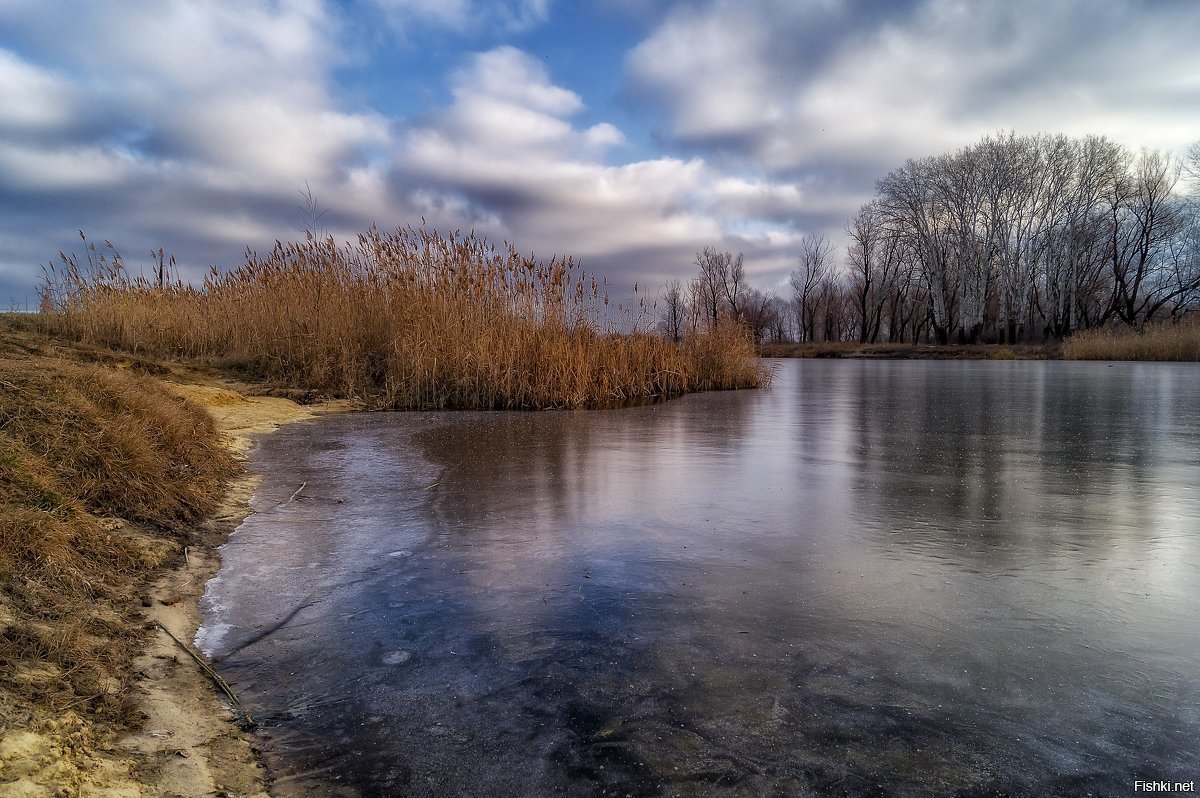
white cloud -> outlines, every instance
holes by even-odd
[[[118,243],[135,266],[139,254],[161,245],[175,252],[193,277],[210,264],[235,265],[245,245],[261,249],[297,231],[302,217],[297,189],[311,184],[331,234],[346,239],[376,221],[384,228],[425,218],[438,229],[472,228],[542,254],[573,254],[620,286],[645,285],[690,273],[693,252],[708,243],[747,253],[750,271],[772,282],[786,265],[795,235],[787,220],[803,206],[801,191],[790,183],[728,174],[704,158],[663,156],[626,163],[627,139],[614,123],[588,116],[583,97],[553,80],[542,61],[507,45],[472,56],[448,78],[449,100],[414,120],[389,119],[371,110],[346,108],[333,83],[336,66],[347,62],[338,40],[339,20],[317,1],[172,4],[135,0],[112,7],[72,6],[0,7],[0,23],[18,32],[22,48],[0,52],[0,202],[13,211],[1,219],[0,292],[23,281],[26,290],[54,251],[78,247],[76,229]],[[546,2],[502,6],[512,15],[532,19],[546,13]],[[87,46],[57,48],[59,40],[86,42]]]
[[[0,49],[0,131],[10,135],[16,133],[45,136],[59,132],[70,124],[71,116],[68,109],[75,101],[73,89],[67,80],[47,70],[27,62],[8,50]]]
[[[118,189],[137,168],[136,162],[127,155],[106,147],[92,147],[65,146],[56,148],[31,146],[0,141],[0,172],[5,176],[3,182],[9,187],[42,193],[63,190]]]
[[[1141,4],[1024,0],[965,3],[952,0],[925,0],[885,18],[876,17],[871,5],[851,2],[782,4],[776,0],[749,0],[737,4],[719,1],[676,11],[628,56],[628,73],[634,84],[666,109],[666,133],[682,142],[725,150],[771,169],[793,170],[828,161],[871,161],[896,165],[903,159],[961,146],[986,132],[1013,127],[1028,133],[1044,130],[1109,134],[1134,146],[1179,147],[1200,129],[1195,77],[1200,71],[1200,54],[1182,43],[1181,32],[1200,28],[1200,6],[1185,3]]]
[[[468,102],[473,98],[490,98],[510,106],[553,116],[570,116],[583,108],[582,100],[575,93],[552,84],[543,66],[533,58],[511,46],[504,46],[475,56],[469,67],[458,72],[454,79],[453,95],[461,102]]]
[[[1200,29],[1200,4],[1022,0],[915,0],[885,4],[854,0],[708,0],[698,4],[678,4],[626,58],[627,93],[662,124],[658,134],[669,144],[715,163],[736,165],[761,176],[767,186],[725,178],[710,189],[711,212],[727,221],[727,229],[763,233],[808,230],[843,240],[845,222],[872,194],[874,182],[906,159],[950,151],[998,130],[1103,134],[1135,148],[1145,146],[1175,150],[1200,137],[1200,52],[1184,42],[1187,31]]]
[[[718,139],[749,134],[778,119],[781,109],[775,104],[768,76],[771,68],[763,59],[765,43],[770,35],[770,23],[722,4],[709,12],[697,14],[683,8],[669,16],[649,38],[632,51],[629,57],[630,69],[636,80],[651,86],[669,101],[671,133],[683,138]]]
[[[23,260],[31,272],[58,248],[75,246],[70,237],[81,226],[94,238],[110,238],[134,254],[159,245],[175,249],[193,266],[236,261],[245,245],[259,246],[296,228],[297,188],[312,180],[322,195],[338,193],[352,172],[391,147],[391,123],[377,113],[344,111],[331,91],[328,75],[341,58],[335,43],[336,23],[316,1],[264,2],[182,4],[131,2],[108,6],[48,4],[37,9],[0,9],[0,22],[20,32],[24,52],[0,51],[0,198],[15,210],[0,225],[44,228],[43,251],[10,250],[4,253],[5,271],[11,274]]]
[[[397,155],[394,180],[399,185],[420,187],[428,196],[446,192],[456,200],[442,206],[444,225],[463,226],[464,221],[493,237],[509,239],[537,252],[574,254],[631,284],[640,279],[643,285],[688,271],[694,251],[705,244],[724,243],[732,248],[780,250],[787,242],[763,233],[750,237],[738,235],[747,217],[780,218],[795,208],[799,194],[795,186],[747,182],[725,176],[701,159],[660,158],[616,165],[606,163],[604,153],[625,138],[610,122],[579,128],[570,121],[583,107],[577,96],[555,85],[535,58],[509,47],[478,55],[455,78],[452,104],[410,133]],[[749,264],[752,271],[778,268],[780,255]],[[467,220],[452,218],[472,208]]]

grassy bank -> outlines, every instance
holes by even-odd
[[[879,358],[902,359],[1073,359],[1096,360],[1193,361],[1200,360],[1200,320],[1190,319],[1182,322],[1151,325],[1139,331],[1128,327],[1083,330],[1061,343],[1002,345],[993,344],[959,345],[884,343],[865,344],[854,342],[768,343],[760,345],[759,352],[763,357],[786,358]]]
[[[202,286],[151,282],[129,276],[118,260],[86,265],[67,258],[54,276],[49,294],[59,334],[133,352],[173,357],[204,358],[286,386],[363,399],[388,408],[518,408],[585,407],[696,391],[763,386],[770,373],[757,359],[748,333],[735,324],[723,324],[676,344],[646,331],[653,311],[641,302],[629,310],[611,307],[605,289],[568,259],[536,260],[509,247],[496,248],[472,236],[445,236],[406,228],[390,235],[371,230],[351,246],[318,239],[278,246],[265,258],[250,254],[245,265],[224,274],[212,273]]]
[[[42,357],[0,357],[0,687],[49,708],[89,710],[114,720],[127,720],[131,708],[126,700],[132,660],[144,635],[135,633],[139,592],[147,578],[181,548],[173,529],[211,513],[237,463],[219,443],[209,414],[168,392],[158,381],[140,375]]]
[[[141,725],[135,658],[145,650],[152,634],[145,621],[150,582],[168,566],[181,561],[195,521],[212,513],[238,463],[219,441],[210,416],[135,367],[158,368],[136,360],[103,366],[91,361],[111,359],[103,353],[53,342],[35,333],[31,319],[0,317],[0,729],[0,792],[18,794],[130,794],[129,762],[113,755],[114,735]]]
[[[1200,322],[1193,320],[1179,323],[1166,323],[1148,326],[1140,331],[1128,328],[1114,329],[1097,329],[1082,331],[1063,344],[1060,355],[1066,359],[1091,360],[1196,361],[1200,360]]]
[[[760,354],[764,357],[787,358],[876,358],[899,359],[979,359],[1002,360],[1025,359],[1047,359],[1055,356],[1053,349],[1045,345],[1025,344],[1012,346],[987,344],[969,345],[947,345],[887,343],[829,342],[810,343],[767,343],[760,346]]]

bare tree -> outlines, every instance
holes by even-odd
[[[1008,341],[1022,340],[1040,317],[1042,334],[1056,336],[1112,320],[1136,326],[1166,315],[1178,315],[1197,302],[1196,257],[1192,236],[1200,202],[1200,187],[1189,197],[1180,192],[1182,174],[1200,173],[1200,142],[1178,162],[1153,150],[1137,156],[1103,137],[1019,136],[1010,132],[989,136],[952,154],[906,162],[877,183],[876,219],[863,209],[848,228],[851,244],[848,259],[860,338],[878,335],[873,309],[878,301],[880,226],[898,238],[895,263],[902,265],[911,253],[920,285],[905,280],[905,268],[897,266],[897,281],[887,293],[889,331],[931,325],[936,340],[978,341],[986,334]],[[902,312],[910,298],[921,294],[927,299],[928,319]]]
[[[662,306],[662,313],[660,323],[665,334],[677,343],[682,340],[687,326],[688,312],[687,303],[682,284],[677,278],[668,281],[661,296]]]
[[[780,342],[791,340],[791,334],[793,315],[790,311],[788,303],[777,295],[771,292],[767,311],[769,322],[767,326],[767,334],[770,340]]]
[[[723,257],[729,267],[722,272],[725,277],[723,288],[725,298],[732,318],[739,319],[743,316],[743,301],[749,289],[746,279],[742,252],[733,257],[728,253],[724,253]]]
[[[1138,326],[1153,319],[1164,306],[1196,289],[1195,276],[1190,268],[1185,247],[1179,246],[1187,230],[1186,208],[1181,198],[1173,193],[1180,176],[1180,165],[1169,156],[1157,151],[1143,151],[1133,164],[1132,169],[1114,187],[1112,206],[1113,222],[1111,260],[1113,283],[1112,312],[1126,324]]]
[[[729,269],[732,258],[726,253],[721,253],[711,247],[706,247],[696,254],[694,262],[698,269],[698,276],[693,282],[692,297],[702,310],[706,323],[711,327],[717,324],[724,301],[725,287],[729,280]]]
[[[746,279],[743,255],[719,251],[712,247],[706,247],[697,253],[694,261],[698,269],[698,285],[695,293],[702,302],[707,320],[711,324],[715,324],[723,311],[735,320],[742,314],[742,300],[749,287]]]
[[[800,341],[815,341],[816,323],[816,311],[821,287],[828,277],[832,269],[834,245],[822,236],[805,235],[802,239],[798,268],[791,273],[790,282],[793,289],[794,301],[798,324]]]
[[[929,158],[920,160],[910,160],[878,182],[877,189],[880,209],[891,226],[909,239],[909,246],[916,255],[930,301],[931,322],[938,342],[947,344],[953,319],[955,276],[949,272],[951,267],[948,231],[942,223],[945,214],[940,206],[935,177],[940,165],[938,159]]]
[[[1187,149],[1183,158],[1183,166],[1184,170],[1189,176],[1195,180],[1200,181],[1200,141],[1195,141]]]
[[[854,295],[856,320],[859,331],[859,342],[877,342],[881,332],[885,307],[898,287],[896,283],[901,277],[903,244],[900,236],[888,227],[877,202],[872,202],[862,207],[851,222],[847,232],[850,242],[846,259],[850,268],[850,289]]]
[[[756,342],[760,342],[766,338],[769,332],[777,323],[776,315],[779,304],[777,297],[772,293],[765,293],[755,289],[747,289],[741,295],[741,308],[739,317],[753,333]]]

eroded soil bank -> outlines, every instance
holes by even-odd
[[[0,797],[33,798],[43,796],[265,796],[267,780],[250,734],[239,727],[228,701],[176,639],[189,642],[199,624],[197,603],[206,582],[220,566],[216,549],[245,517],[257,478],[245,471],[230,482],[218,510],[207,519],[164,537],[163,531],[118,517],[102,518],[102,526],[114,546],[135,545],[160,554],[166,567],[152,572],[150,581],[133,585],[141,613],[110,613],[111,634],[143,647],[129,679],[114,680],[111,689],[130,710],[124,723],[111,713],[97,712],[88,695],[64,700],[64,686],[71,676],[50,659],[28,657],[14,661],[0,693]],[[0,350],[11,362],[96,363],[106,370],[151,372],[173,392],[205,408],[215,421],[225,445],[240,455],[249,449],[252,435],[269,432],[282,424],[350,406],[345,402],[303,406],[286,399],[245,395],[251,387],[178,365],[144,364],[132,359],[107,357],[55,342],[5,323]],[[0,594],[0,633],[15,634],[30,620],[20,616],[21,608]],[[49,614],[35,621],[52,630],[57,621]]]

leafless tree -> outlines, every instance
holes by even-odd
[[[862,207],[851,222],[847,232],[850,242],[847,255],[847,262],[850,268],[850,289],[854,296],[856,323],[859,330],[859,341],[863,343],[878,341],[883,325],[884,309],[900,287],[896,283],[903,277],[902,267],[903,243],[900,236],[888,227],[877,202],[872,202]]]
[[[874,217],[862,211],[851,223],[849,260],[860,338],[877,336],[872,308],[878,300],[878,225],[899,237],[898,264],[911,252],[927,303],[928,321],[937,340],[977,341],[986,334],[1008,341],[1022,340],[1040,317],[1043,334],[1058,336],[1111,320],[1137,326],[1165,315],[1176,315],[1196,302],[1194,229],[1200,186],[1189,199],[1180,190],[1182,173],[1200,163],[1200,143],[1179,162],[1153,150],[1136,156],[1104,137],[1020,136],[1010,132],[989,136],[952,154],[906,162],[877,183]],[[908,325],[896,314],[905,304],[890,298],[889,330]],[[891,296],[912,296],[901,269]]]
[[[936,174],[941,165],[936,158],[911,160],[879,181],[877,188],[880,209],[891,226],[907,238],[909,246],[915,254],[930,301],[931,323],[939,343],[947,343],[953,321],[953,298],[955,276],[950,273],[949,231],[944,223],[946,213],[940,205]]]
[[[712,247],[706,247],[696,254],[694,262],[699,272],[693,283],[693,300],[702,308],[704,317],[709,326],[715,326],[720,316],[724,301],[725,287],[729,280],[729,271],[732,258],[728,253],[722,253]]]
[[[1183,158],[1183,166],[1186,173],[1195,180],[1200,181],[1200,141],[1195,141],[1187,149]]]
[[[1185,245],[1189,222],[1185,202],[1173,192],[1180,178],[1180,165],[1169,156],[1157,151],[1143,151],[1134,161],[1130,170],[1114,188],[1112,204],[1113,219],[1111,261],[1113,284],[1112,312],[1126,324],[1139,326],[1152,319],[1168,304],[1196,290],[1198,276],[1191,267]]]
[[[739,317],[753,333],[756,342],[763,341],[777,324],[777,315],[779,304],[777,297],[772,293],[766,293],[751,288],[741,293],[741,307]]]
[[[681,281],[676,278],[668,281],[661,296],[662,308],[660,321],[663,332],[675,342],[681,341],[686,331],[688,316],[687,302]]]
[[[801,341],[815,341],[818,299],[823,285],[832,271],[834,247],[832,243],[822,236],[807,235],[802,238],[799,265],[790,275],[790,282],[793,289],[794,305],[797,317],[799,337]]]

